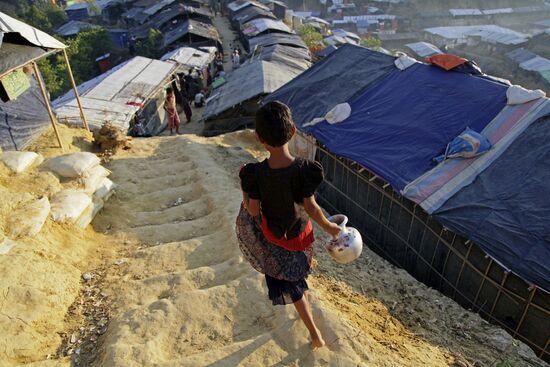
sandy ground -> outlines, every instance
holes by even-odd
[[[309,348],[308,333],[292,307],[273,307],[267,299],[263,276],[254,271],[241,257],[234,234],[234,223],[240,199],[237,171],[241,164],[266,156],[250,131],[242,131],[213,138],[203,138],[193,134],[133,140],[133,149],[118,153],[108,165],[118,189],[89,229],[82,230],[48,221],[37,238],[22,241],[6,255],[0,255],[1,292],[0,303],[0,366],[256,366],[260,365],[281,366],[543,366],[526,346],[515,341],[502,330],[490,325],[445,297],[417,282],[406,273],[390,265],[367,249],[359,260],[345,267],[330,261],[322,246],[326,238],[318,231],[317,255],[318,265],[310,279],[314,316],[328,343],[326,348],[313,352]],[[3,221],[24,195],[51,195],[62,183],[37,168],[18,176],[0,170],[0,188],[3,199],[0,212]],[[71,151],[90,150],[89,136],[82,131],[63,127],[62,133]],[[61,154],[47,135],[32,147],[48,156]],[[92,279],[83,280],[83,273]]]

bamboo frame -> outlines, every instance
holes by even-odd
[[[67,49],[62,50],[64,58],[68,73],[75,96],[79,109],[84,128],[88,131],[90,131],[90,129],[86,118],[83,109],[74,78],[68,57],[66,50]]]
[[[65,148],[62,141],[58,130],[56,124],[56,120],[50,105],[49,99],[42,79],[39,71],[37,63],[33,61],[32,63],[34,70],[35,75],[40,87],[40,88],[48,114],[58,142],[60,147],[63,152],[65,152]]]
[[[429,217],[418,216],[416,212],[421,209],[415,204],[410,208],[403,204],[408,199],[398,198],[384,188],[385,183],[366,169],[347,159],[342,159],[316,143],[315,148],[335,167],[330,167],[333,174],[332,180],[328,176],[324,183],[327,190],[332,190],[344,199],[333,203],[321,193],[318,199],[335,213],[352,205],[360,210],[362,217],[368,217],[377,223],[377,228],[373,228],[371,233],[366,233],[362,230],[362,235],[376,246],[377,251],[390,261],[400,266],[406,265],[407,253],[412,252],[422,264],[428,267],[430,273],[440,278],[433,281],[435,289],[443,290],[446,284],[445,293],[455,299],[459,296],[474,309],[478,306],[478,313],[490,321],[501,326],[513,336],[526,342],[531,348],[535,350],[540,358],[550,361],[550,334],[546,339],[545,345],[539,344],[519,332],[531,310],[539,312],[550,318],[550,310],[533,302],[536,291],[545,294],[541,289],[525,284],[529,289],[529,295],[521,296],[506,286],[510,272],[505,269],[502,279],[498,282],[489,277],[490,269],[496,267],[503,268],[489,256],[489,263],[480,270],[469,260],[472,255],[472,248],[476,246],[471,240],[466,242],[467,250],[464,256],[454,244],[459,237],[455,232],[450,240],[443,238],[446,228],[436,231],[429,225]],[[519,321],[511,327],[494,312],[502,294],[512,298],[523,305],[521,313],[518,313]],[[427,231],[432,233],[437,239],[437,243],[433,249],[433,254],[424,256],[409,241],[417,241],[412,235],[415,219],[423,225],[422,234],[423,239]],[[387,220],[381,219],[382,207],[385,203],[387,206],[400,205],[398,220],[405,219],[402,213],[410,215],[411,220],[407,220],[408,228],[405,232],[401,230],[402,235],[393,230],[390,226],[391,217]],[[366,203],[370,203],[371,190],[377,191],[382,195],[379,204],[381,208],[374,208],[364,207],[348,195],[347,183],[351,174],[357,177],[357,184],[353,192],[355,197],[359,198],[359,185],[367,198]],[[405,244],[404,261],[399,261],[382,245],[377,245],[376,239],[385,232],[390,233],[398,240]],[[466,289],[466,285],[461,286],[460,281],[465,270],[480,275],[482,280],[475,293],[470,296],[465,294],[461,289]],[[451,255],[459,259],[460,272],[456,280],[452,283],[445,275],[449,259]],[[483,287],[488,284],[498,291],[492,300],[490,311],[484,308],[488,300],[480,300],[480,295]],[[434,268],[434,260],[438,246],[445,246],[447,251],[441,272]],[[336,171],[342,171],[344,177],[336,178]],[[354,222],[350,217],[350,225],[354,225],[361,230]],[[341,187],[337,187],[339,180],[343,183]],[[388,217],[392,216],[390,210]],[[388,205],[386,200],[391,200]],[[338,169],[336,165],[343,167]],[[541,330],[543,334],[547,331]],[[335,177],[337,181],[333,183]]]

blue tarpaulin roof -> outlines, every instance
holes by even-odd
[[[496,161],[478,176],[473,183],[464,188],[451,198],[435,213],[435,217],[445,225],[472,240],[505,267],[545,290],[550,291],[550,199],[550,167],[548,163],[550,159],[550,117],[546,116],[529,126]]]
[[[506,104],[506,86],[480,77],[458,72],[447,72],[437,67],[418,63],[403,71],[396,69],[371,86],[351,103],[351,116],[343,122],[333,125],[322,122],[306,130],[328,146],[332,152],[352,159],[368,168],[386,180],[398,191],[433,167],[432,159],[443,153],[447,144],[467,127],[479,132],[499,113]]]

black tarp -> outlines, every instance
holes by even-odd
[[[340,103],[348,102],[371,84],[391,71],[395,70],[394,57],[367,49],[363,47],[351,45],[344,45],[315,65],[264,99],[264,103],[275,100],[283,101],[291,108],[294,120],[298,128],[315,118],[323,116],[335,106]]]

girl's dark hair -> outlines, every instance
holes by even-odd
[[[289,107],[283,103],[278,101],[272,101],[263,106],[255,114],[256,132],[260,139],[267,144],[273,147],[283,146],[285,144],[292,138],[294,125]]]
[[[166,93],[169,94],[173,92],[173,91],[172,87],[168,87],[167,89],[166,87]]]

